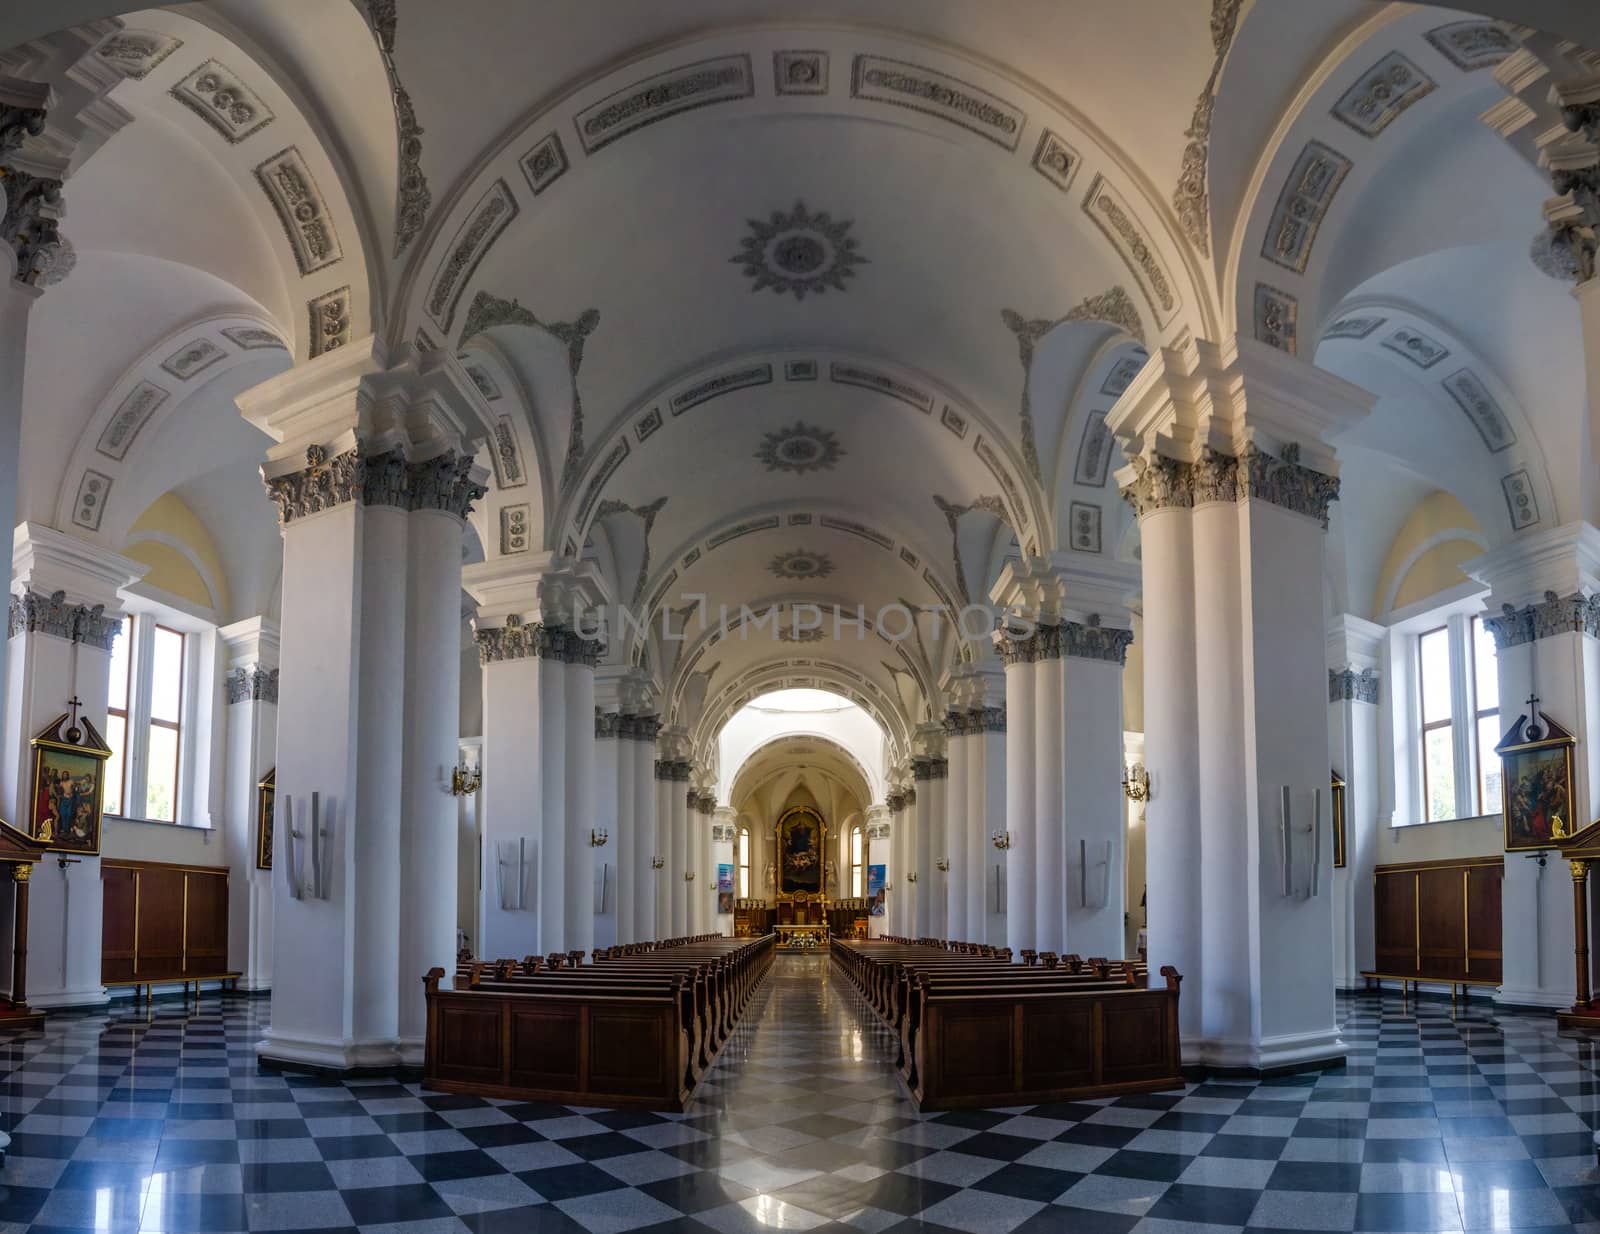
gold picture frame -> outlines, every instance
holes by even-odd
[[[266,773],[258,785],[257,832],[255,867],[259,870],[272,870],[275,814],[275,768]]]
[[[1571,733],[1540,710],[1534,715],[1521,715],[1494,750],[1502,759],[1502,804],[1505,852],[1532,851],[1559,847],[1573,836],[1572,751],[1576,741]]]
[[[58,851],[92,856],[100,853],[105,764],[113,752],[87,717],[75,720],[68,727],[69,715],[64,712],[32,740],[33,766],[29,804],[29,835]]]
[[[1331,792],[1334,868],[1341,869],[1347,867],[1346,802],[1346,783],[1335,769],[1331,775]]]

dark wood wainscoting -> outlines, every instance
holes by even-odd
[[[1498,983],[1502,977],[1502,908],[1503,856],[1492,856],[1376,866],[1375,874],[1374,915],[1375,971],[1386,976],[1426,981]]]
[[[106,858],[101,866],[103,905],[102,944],[102,981],[108,984],[177,982],[226,972],[228,955],[228,870],[224,867],[206,867]]]

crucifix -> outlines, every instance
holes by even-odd
[[[76,744],[82,740],[82,732],[77,723],[79,709],[82,705],[82,700],[74,694],[66,703],[71,709],[71,720],[65,735],[71,743]]]

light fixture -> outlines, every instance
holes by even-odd
[[[948,872],[951,867],[951,861],[947,858],[941,858],[936,863],[937,869],[941,872]]]
[[[659,856],[655,856],[651,858],[651,869],[658,870],[664,868],[665,862],[663,858]]]
[[[991,834],[991,842],[996,849],[1003,851],[1007,850],[1013,845],[1008,831],[1000,831]]]
[[[450,792],[456,796],[469,796],[477,792],[483,782],[480,769],[469,767],[464,760],[452,769],[452,775]]]
[[[609,839],[609,835],[607,831],[603,829],[597,830],[591,829],[590,845],[593,847],[601,847],[607,844]]]
[[[692,882],[695,878],[695,871],[689,870],[684,873],[684,878],[686,882]]]
[[[917,873],[913,871],[906,874],[907,881],[914,884],[918,881],[918,877]]]
[[[1138,802],[1146,801],[1150,795],[1150,779],[1148,771],[1142,764],[1136,763],[1125,769],[1122,785],[1123,791],[1128,799]]]

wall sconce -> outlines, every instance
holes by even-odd
[[[1122,781],[1122,787],[1126,797],[1134,802],[1142,802],[1148,800],[1150,793],[1150,778],[1147,770],[1142,764],[1136,763],[1131,767],[1126,769]]]
[[[951,867],[951,861],[947,858],[941,858],[936,862],[936,866],[939,871],[947,873]]]
[[[651,858],[651,866],[652,870],[659,870],[664,868],[665,862],[663,858],[659,856],[655,856]]]
[[[686,882],[690,882],[694,881],[696,874],[692,869],[684,873],[684,878]]]
[[[914,884],[918,881],[918,877],[917,873],[913,871],[906,874],[907,881]]]
[[[474,768],[469,768],[464,761],[452,769],[450,793],[456,796],[469,796],[477,792],[482,782],[481,770]]]
[[[1008,831],[1002,831],[991,834],[991,842],[996,849],[1003,851],[1008,850],[1012,844],[1011,838]]]
[[[590,843],[591,847],[601,847],[606,845],[609,839],[609,835],[607,831],[603,829],[597,830],[591,829]]]

